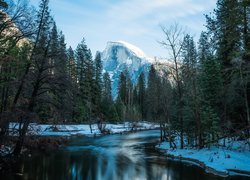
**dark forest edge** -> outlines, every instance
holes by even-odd
[[[18,139],[16,141],[13,156],[19,156],[25,141],[26,133],[31,122],[59,124],[68,123],[84,123],[93,124],[101,121],[120,122],[126,121],[135,122],[143,120],[159,123],[161,128],[161,140],[167,140],[174,149],[176,136],[180,138],[180,148],[189,147],[203,148],[215,144],[223,137],[234,137],[238,139],[244,139],[249,146],[250,126],[249,98],[250,38],[250,0],[218,0],[216,10],[210,15],[206,15],[206,24],[207,30],[201,33],[197,48],[192,36],[186,34],[178,24],[167,27],[161,26],[164,40],[159,43],[164,46],[171,55],[173,64],[160,74],[152,64],[148,77],[142,73],[136,85],[132,83],[126,70],[120,74],[117,99],[113,99],[111,93],[111,81],[108,73],[103,73],[101,56],[98,51],[94,57],[83,38],[74,51],[70,46],[67,50],[63,32],[58,29],[55,21],[51,16],[49,8],[49,0],[41,0],[38,11],[31,7],[27,1],[19,1],[15,4],[7,4],[8,1],[0,0],[0,129],[0,140],[1,146],[8,143],[9,135],[8,129],[10,121],[20,122]]]

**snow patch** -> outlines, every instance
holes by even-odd
[[[136,84],[140,74],[143,72],[147,78],[151,63],[151,58],[148,58],[141,49],[129,43],[122,41],[116,41],[114,42],[108,42],[105,49],[101,54],[101,58],[103,62],[103,66],[104,72],[108,72],[110,75],[112,82],[112,94],[114,98],[117,96],[117,92],[120,73],[125,71],[126,70],[127,70],[133,84]]]
[[[91,136],[100,135],[101,133],[98,128],[97,124],[93,124],[91,125],[92,131],[91,133],[90,125],[88,124],[84,124],[64,125],[57,125],[43,124],[31,123],[28,128],[28,135],[49,136],[67,136],[80,135]],[[132,123],[126,122],[125,123],[117,124],[106,124],[106,129],[107,129],[112,133],[121,133],[130,131],[132,126]],[[154,129],[160,127],[156,124],[147,122],[139,122],[141,123],[137,123],[137,129],[140,130]],[[9,128],[9,134],[12,136],[17,136],[18,134],[19,123],[10,123]]]
[[[164,142],[158,145],[157,144],[157,148],[161,149],[163,152],[170,156],[187,158],[195,160],[197,160],[202,163],[207,167],[211,168],[219,172],[225,173],[229,175],[235,174],[236,173],[232,171],[243,171],[250,172],[250,149],[242,148],[239,150],[240,143],[242,147],[243,147],[245,143],[241,141],[237,141],[236,146],[229,149],[225,149],[227,148],[213,146],[213,147],[201,149],[200,150],[196,149],[171,149],[168,142]]]
[[[123,41],[119,41],[115,42],[112,43],[118,43],[124,46],[129,49],[137,56],[141,58],[146,58],[146,56],[144,52],[139,48],[127,42]]]

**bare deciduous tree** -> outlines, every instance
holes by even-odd
[[[174,24],[168,27],[161,25],[161,29],[165,36],[165,40],[160,41],[159,43],[168,50],[170,57],[174,64],[174,67],[171,67],[171,72],[177,88],[178,106],[178,120],[180,124],[180,132],[181,148],[185,147],[184,146],[183,129],[183,97],[182,82],[180,76],[180,71],[179,66],[181,63],[181,52],[183,48],[184,43],[185,32],[182,27],[179,24],[175,23]]]

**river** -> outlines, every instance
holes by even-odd
[[[55,152],[51,153],[41,153],[33,154],[30,158],[26,158],[21,161],[15,173],[8,173],[0,174],[0,179],[13,180],[64,180],[138,180],[142,180],[146,179],[151,180],[194,180],[227,179],[247,179],[243,177],[233,177],[223,178],[207,173],[201,168],[190,164],[167,159],[163,154],[155,149],[155,146],[159,139],[159,130],[152,130],[150,131],[144,131],[122,135],[118,134],[98,137],[74,137],[66,147],[62,148]]]

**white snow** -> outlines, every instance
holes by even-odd
[[[142,64],[148,63],[152,61],[152,58],[147,57],[143,51],[137,47],[127,42],[123,41],[109,41],[105,49],[102,54],[102,59],[104,62],[104,68],[107,60],[108,61],[109,61],[113,59],[115,53],[117,55],[117,59],[119,62],[120,63],[129,63],[128,65],[132,64],[131,63],[136,61],[135,58],[140,59]],[[129,54],[125,54],[126,50],[129,51]],[[114,51],[117,47],[119,50]],[[112,67],[115,64],[111,64]],[[130,60],[130,61],[127,60],[131,59]]]
[[[120,73],[127,70],[133,84],[136,84],[139,77],[142,72],[143,72],[147,81],[149,71],[152,64],[156,65],[156,68],[160,73],[165,75],[165,71],[170,67],[173,67],[174,63],[170,61],[165,58],[153,58],[149,57],[139,48],[127,42],[123,41],[109,41],[106,46],[104,50],[101,54],[101,58],[103,62],[103,66],[104,72],[109,72],[112,82],[112,95],[115,99],[117,97],[117,93],[119,78]]]
[[[55,125],[43,124],[31,123],[29,126],[28,131],[28,135],[50,136],[63,136],[82,135],[91,136],[96,135],[100,135],[101,133],[98,128],[96,123],[91,125],[92,128],[92,132],[91,132],[89,124],[84,124],[64,125]],[[132,123],[126,122],[125,123],[119,124],[106,124],[106,129],[110,131],[112,133],[119,133],[131,131]],[[152,123],[144,122],[139,122],[141,123],[137,123],[137,129],[140,130],[154,129],[160,127],[157,125]],[[10,128],[10,130],[9,134],[13,136],[19,135],[18,134],[19,123],[10,123],[9,130]]]
[[[236,173],[231,170],[237,170],[250,172],[250,151],[249,147],[246,146],[244,141],[237,141],[234,146],[230,146],[230,149],[224,147],[214,146],[209,148],[205,148],[200,150],[196,149],[171,149],[168,142],[164,142],[156,146],[168,155],[171,155],[177,157],[189,158],[190,159],[197,160],[202,163],[207,167],[211,168],[219,172],[222,172],[229,175],[231,174],[235,174]]]
[[[146,78],[147,76],[150,68],[149,68],[151,64],[151,59],[146,56],[142,50],[135,46],[129,43],[122,41],[111,41],[109,42],[108,42],[104,50],[101,54],[101,58],[103,62],[103,66],[104,72],[108,72],[110,75],[112,82],[112,96],[115,97],[117,96],[117,88],[119,80],[120,73],[125,71],[126,70],[127,70],[133,84],[137,83],[138,78],[142,71],[143,72],[144,72]]]
[[[123,41],[118,41],[116,42],[112,42],[115,43],[119,43],[129,49],[137,56],[141,58],[146,58],[146,56],[144,52],[139,48],[127,42]]]

